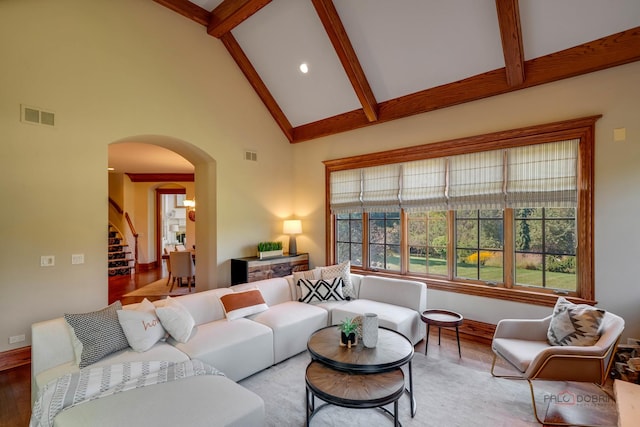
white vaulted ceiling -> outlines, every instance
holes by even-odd
[[[640,0],[289,0],[153,0],[203,25],[203,38],[207,33],[221,39],[291,142],[297,142],[449,106],[635,61],[640,60]],[[305,75],[298,70],[301,63],[307,63],[310,71]]]

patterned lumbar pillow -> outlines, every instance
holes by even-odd
[[[311,280],[317,280],[321,279],[321,268],[317,267],[311,270],[300,271],[296,271],[292,273],[293,279],[293,283],[297,285],[300,279]],[[301,288],[298,286],[296,286],[297,298],[299,301],[302,296],[301,293]]]
[[[164,306],[156,308],[156,314],[160,320],[165,330],[177,341],[183,343],[187,342],[195,325],[195,321],[189,311],[179,302],[171,297],[167,297]]]
[[[101,310],[93,312],[76,314],[64,314],[65,319],[72,329],[74,334],[82,344],[82,350],[79,365],[81,369],[96,362],[108,355],[117,351],[128,348],[129,344],[121,326],[118,320],[117,311],[123,308],[119,300]]]
[[[117,313],[119,321],[131,348],[137,352],[143,352],[149,350],[156,343],[164,337],[166,333],[162,325],[155,312],[156,309],[155,305],[145,298],[134,310],[118,310]]]
[[[310,303],[314,303],[326,301],[340,301],[345,299],[343,293],[343,283],[342,278],[338,277],[331,280],[312,280],[300,279],[297,284],[301,290],[300,302]]]
[[[354,289],[353,285],[351,281],[350,270],[350,261],[345,261],[337,265],[329,266],[321,268],[321,278],[324,280],[330,280],[338,277],[342,278],[343,284],[343,289],[342,291],[345,299],[355,299],[357,296]]]
[[[264,311],[268,309],[268,307],[260,291],[258,288],[226,294],[220,297],[220,301],[223,307],[227,320],[234,320]]]
[[[548,341],[552,345],[567,346],[571,345],[578,346],[589,346],[595,344],[598,340],[600,336],[599,331],[605,311],[585,304],[574,304],[567,300],[563,297],[559,297],[554,308],[552,317],[547,334]]]

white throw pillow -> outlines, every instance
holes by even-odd
[[[356,299],[357,295],[355,294],[355,290],[351,281],[350,270],[350,261],[345,261],[337,265],[329,266],[325,267],[321,267],[321,278],[324,280],[328,280],[333,279],[337,277],[341,277],[343,282],[343,294],[346,299]]]
[[[187,342],[195,325],[195,321],[187,309],[180,303],[176,300],[167,296],[165,305],[161,307],[156,307],[156,313],[164,328],[175,340],[183,343]]]
[[[145,298],[134,310],[117,310],[118,319],[131,348],[137,352],[144,352],[150,349],[156,343],[164,337],[166,333],[162,325],[155,312],[156,308],[150,301]]]
[[[261,312],[267,310],[268,306],[265,301],[259,289],[258,288],[226,294],[220,297],[220,301],[223,307],[227,320],[233,320]]]

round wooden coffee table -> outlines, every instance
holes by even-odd
[[[426,337],[425,356],[427,354],[429,339],[430,326],[433,325],[438,327],[438,345],[440,345],[441,327],[455,327],[459,353],[459,357],[461,357],[461,353],[458,327],[463,323],[463,316],[458,313],[452,311],[436,309],[423,311],[421,315],[421,320],[425,322],[427,326]]]
[[[370,381],[374,386],[378,380],[376,375],[393,372],[405,365],[408,367],[409,381],[409,387],[402,387],[410,396],[411,416],[415,416],[416,406],[413,394],[412,371],[412,361],[414,349],[410,340],[400,333],[383,327],[379,327],[377,344],[375,348],[365,348],[361,341],[354,347],[348,348],[339,346],[340,333],[336,325],[323,328],[313,333],[308,340],[307,348],[313,360],[331,371],[336,371],[335,375],[340,375],[356,377],[361,376],[359,380],[352,379],[351,381]],[[341,394],[339,390],[333,390],[331,394],[335,397],[330,402],[340,406]],[[388,403],[393,402],[394,393],[389,393],[387,389],[386,395]],[[364,402],[359,406],[352,405],[348,407],[381,406],[374,405],[370,402]],[[346,388],[345,381],[336,383],[337,387]],[[314,393],[313,383],[309,388]]]
[[[405,381],[403,372],[401,368],[395,368],[387,372],[362,374],[358,373],[351,373],[334,369],[316,360],[311,362],[306,369],[306,402],[307,426],[314,415],[322,408],[329,404],[350,408],[378,408],[393,417],[394,426],[399,426],[398,411],[398,400],[403,395],[405,388]],[[315,396],[327,403],[316,408],[315,403]],[[393,414],[383,407],[391,402],[394,406]]]

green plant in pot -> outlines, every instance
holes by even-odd
[[[282,242],[268,241],[270,242],[260,242],[257,246],[258,251],[258,255],[260,259],[267,257],[282,256],[283,253],[282,248]]]
[[[337,326],[340,331],[340,345],[349,347],[357,345],[358,331],[359,323],[353,318],[346,318]]]
[[[276,242],[271,241],[267,242],[260,242],[258,245],[258,251],[263,252],[279,250],[283,249],[282,248],[282,242]]]

